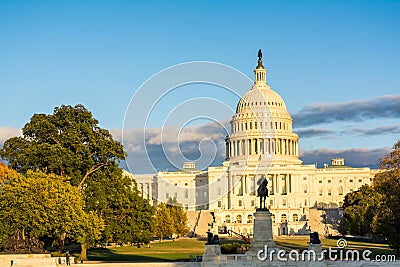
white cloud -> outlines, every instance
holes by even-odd
[[[21,136],[22,134],[22,133],[21,129],[19,129],[11,127],[5,126],[1,126],[0,129],[0,146],[2,146],[6,140],[7,140],[12,137]]]

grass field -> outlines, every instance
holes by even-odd
[[[157,262],[180,261],[188,261],[191,255],[193,256],[202,255],[204,251],[204,246],[205,242],[195,239],[185,239],[180,239],[174,242],[170,241],[157,242],[151,243],[150,249],[143,246],[139,248],[133,246],[126,246],[120,247],[92,249],[88,251],[88,259],[94,261],[115,261],[138,262]]]
[[[157,262],[180,261],[188,261],[191,256],[203,255],[205,241],[196,239],[183,238],[174,242],[170,241],[157,242],[151,243],[150,249],[142,245],[140,249],[134,246],[129,246],[106,248],[102,248],[92,249],[88,251],[88,257],[90,261],[123,262]],[[360,251],[367,249],[371,250],[374,253],[371,255],[384,254],[394,255],[396,252],[384,244],[350,241],[349,240],[346,249],[356,249]],[[309,237],[305,236],[293,236],[291,237],[280,237],[275,239],[276,244],[281,247],[292,249],[297,249],[302,250],[307,248],[307,242],[309,241]],[[324,249],[333,248],[337,247],[337,240],[331,239],[321,239],[322,244]],[[238,242],[243,242],[236,239],[221,239],[221,243]]]

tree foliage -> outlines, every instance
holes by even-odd
[[[0,184],[2,184],[7,180],[11,178],[12,176],[16,176],[19,174],[14,170],[10,169],[8,166],[1,162],[0,163]]]
[[[89,224],[95,234],[91,236],[98,240],[100,231],[103,229],[103,221],[99,218],[95,221],[90,221],[91,215],[84,213],[84,200],[82,192],[76,187],[71,186],[64,177],[53,174],[46,174],[39,172],[28,171],[25,175],[16,175],[11,177],[2,185],[0,193],[0,204],[2,208],[0,211],[0,230],[3,241],[9,236],[19,230],[25,236],[39,238],[45,237],[54,241],[53,243],[61,239],[67,238],[72,240],[76,240],[86,231]]]
[[[359,191],[346,195],[344,207],[344,216],[340,226],[342,234],[349,230],[353,234],[368,235],[380,238],[386,240],[391,247],[396,249],[399,254],[400,248],[400,190],[400,140],[393,147],[390,153],[380,160],[380,171],[375,175],[373,187],[364,186]]]
[[[344,208],[343,217],[339,226],[339,230],[342,234],[346,234],[348,231],[354,235],[371,235],[371,225],[374,217],[383,197],[370,186],[364,185],[357,191],[347,194],[344,201],[343,208]]]
[[[45,114],[34,114],[28,123],[22,129],[23,137],[14,137],[7,140],[0,151],[0,156],[8,161],[11,167],[16,170],[23,173],[30,169],[35,170],[39,170],[45,173],[52,173],[71,177],[71,184],[82,187],[86,179],[90,175],[101,169],[103,170],[113,166],[120,160],[125,157],[122,145],[113,139],[109,131],[98,126],[98,122],[83,105],[69,106],[62,105],[61,107],[56,107],[53,114],[49,115]]]
[[[170,199],[167,204],[167,209],[168,207],[173,223],[173,233],[179,236],[183,236],[187,234],[189,230],[188,223],[187,213],[186,212],[183,208],[181,204],[176,201],[176,199]]]
[[[167,203],[160,203],[157,207],[155,215],[155,226],[154,231],[156,236],[160,237],[160,241],[166,237],[171,237],[173,234],[179,237],[187,234],[189,230],[188,223],[187,212],[183,209],[182,205],[177,202],[176,199],[169,199]]]
[[[173,224],[174,223],[172,218],[170,214],[170,210],[169,209],[165,203],[159,203],[157,207],[155,214],[155,226],[154,231],[155,235],[159,237],[161,242],[162,239],[166,237],[171,237],[174,231]]]
[[[380,207],[374,219],[372,226],[374,235],[387,240],[390,246],[399,252],[400,250],[400,204],[400,140],[393,147],[390,153],[380,160],[380,166],[382,171],[376,174],[374,181],[374,185],[377,191],[383,195]]]
[[[22,129],[23,136],[7,139],[0,151],[0,157],[8,162],[11,167],[21,173],[27,173],[31,170],[37,171],[47,174],[53,174],[71,178],[67,182],[81,191],[86,204],[81,207],[84,211],[77,220],[84,222],[91,222],[95,225],[104,220],[105,230],[100,234],[104,241],[112,241],[136,243],[147,242],[151,233],[153,211],[148,202],[140,197],[136,189],[136,184],[129,178],[122,175],[122,170],[118,167],[119,161],[125,158],[123,147],[119,142],[114,140],[108,130],[101,128],[99,123],[83,105],[70,106],[63,105],[55,108],[53,114],[35,114]],[[86,223],[87,228],[79,230],[81,235],[78,239],[82,244],[82,252],[97,239],[97,230],[89,227],[91,224]]]

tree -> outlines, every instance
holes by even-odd
[[[389,245],[400,253],[400,227],[399,223],[400,219],[400,140],[393,147],[391,152],[380,160],[380,165],[381,171],[375,175],[374,184],[377,191],[383,195],[380,207],[377,212],[372,225],[373,234],[388,241]]]
[[[87,232],[90,221],[90,227],[94,233],[92,238],[99,239],[99,234],[103,228],[103,221],[99,218],[94,222],[89,220],[90,216],[83,211],[84,205],[84,200],[82,192],[76,187],[71,186],[65,177],[52,174],[46,174],[39,172],[27,171],[26,176],[20,175],[11,176],[2,186],[0,194],[0,204],[2,208],[0,211],[0,229],[2,241],[17,231],[21,232],[23,237],[52,239],[54,245],[57,241],[66,239],[77,240],[82,232]]]
[[[174,233],[173,220],[171,217],[169,209],[165,203],[160,203],[157,207],[155,214],[155,226],[154,231],[155,235],[159,237],[160,243],[164,237],[170,237]]]
[[[55,107],[53,115],[39,114],[34,114],[30,121],[22,129],[23,137],[14,137],[7,140],[0,151],[0,156],[8,161],[11,167],[20,172],[25,172],[30,169],[36,170],[37,169],[45,173],[52,173],[71,177],[71,184],[79,187],[83,187],[87,178],[94,173],[112,167],[125,157],[122,145],[113,139],[109,131],[99,127],[98,122],[83,105],[69,106],[62,105],[61,107]]]
[[[118,165],[120,160],[126,158],[122,145],[113,139],[109,131],[98,126],[98,122],[83,105],[69,106],[62,105],[61,107],[56,107],[52,115],[40,114],[35,114],[22,129],[23,136],[11,138],[6,141],[0,151],[0,157],[8,161],[10,167],[24,174],[29,170],[39,170],[46,174],[50,173],[70,177],[69,183],[78,188],[84,193],[85,204],[84,208],[87,215],[92,211],[104,220],[106,228],[102,235],[102,239],[125,242],[140,243],[148,240],[151,225],[148,212],[152,212],[149,204],[139,197],[135,186],[129,178],[122,176],[122,172]],[[128,232],[139,228],[138,233],[143,233],[143,236],[133,235],[128,237]],[[82,256],[85,261],[86,248],[91,244],[82,244]],[[143,223],[139,225],[139,220],[132,219],[133,215],[145,218]],[[83,236],[78,240],[87,240],[88,236]]]
[[[189,230],[188,224],[188,220],[186,211],[185,211],[180,203],[178,203],[176,199],[169,199],[168,203],[167,204],[167,208],[169,209],[171,220],[172,218],[173,224],[173,233],[177,235],[178,236],[182,236],[187,234]]]
[[[343,235],[349,232],[354,235],[371,235],[371,224],[382,199],[382,196],[372,187],[367,185],[363,185],[358,191],[346,194],[343,206],[344,210],[342,219],[339,226],[339,230]]]
[[[16,176],[19,174],[14,170],[10,169],[8,166],[1,162],[0,163],[0,184],[2,184],[7,180],[11,178],[12,176]]]
[[[340,227],[340,231],[344,233],[349,229],[353,234],[368,235],[380,238],[386,240],[391,247],[400,252],[400,219],[400,140],[393,147],[392,151],[380,160],[380,171],[375,175],[373,187],[363,186],[359,191],[346,195],[344,207],[344,215]]]

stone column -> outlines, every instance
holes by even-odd
[[[253,234],[254,232],[254,237],[251,243],[251,248],[246,254],[252,257],[257,257],[257,255],[260,250],[264,250],[266,245],[270,250],[277,247],[273,240],[272,227],[271,215],[272,215],[268,209],[259,209],[254,213],[253,221],[254,229]]]

